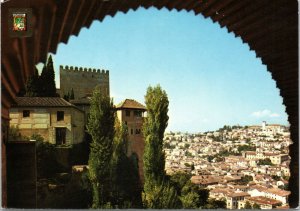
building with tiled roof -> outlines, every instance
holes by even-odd
[[[10,127],[18,128],[20,135],[29,137],[34,134],[38,134],[42,136],[45,141],[58,145],[67,145],[76,144],[82,142],[84,137],[84,112],[72,104],[62,98],[56,97],[17,97],[15,103],[10,110]]]
[[[260,209],[272,209],[276,207],[281,205],[282,203],[278,200],[269,198],[262,196],[258,196],[254,197],[246,197],[245,200],[239,202],[238,207],[238,209],[243,209],[245,206],[246,202],[249,202],[252,207],[255,204],[259,205]]]
[[[132,99],[125,99],[125,100],[121,102],[121,103],[116,106],[116,107],[118,110],[121,109],[134,109],[146,111],[146,107],[140,103]]]
[[[226,208],[229,209],[237,209],[238,207],[238,205],[239,201],[243,201],[245,197],[249,196],[251,195],[247,193],[242,191],[238,191],[234,192],[231,192],[227,194],[226,195]]]
[[[144,119],[144,114],[146,110],[146,107],[140,103],[135,100],[131,99],[126,99],[120,103],[116,106],[117,116],[120,122],[125,123],[123,124],[127,125],[128,131],[128,148],[127,152],[128,156],[129,156],[133,155],[138,157],[137,158],[139,166],[139,172],[142,183],[143,181],[143,156],[144,148],[145,144],[144,139],[142,132],[142,130]]]
[[[12,105],[15,107],[73,107],[75,106],[62,98],[58,97],[17,97],[15,100],[16,103]]]

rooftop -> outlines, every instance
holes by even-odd
[[[231,197],[240,197],[245,196],[249,196],[251,195],[245,192],[232,192],[234,193],[230,193],[226,196]]]
[[[121,102],[121,103],[116,106],[117,109],[127,109],[125,108],[131,109],[135,109],[146,110],[146,107],[140,103],[132,99],[125,99],[125,100]]]
[[[287,196],[291,194],[291,193],[290,191],[286,191],[278,188],[269,188],[271,189],[266,189],[265,192],[281,196]]]
[[[82,110],[70,103],[62,98],[58,97],[16,97],[15,101],[16,103],[11,107],[71,107],[83,112]]]
[[[249,201],[250,201],[254,202],[258,204],[265,204],[272,205],[281,204],[281,201],[273,199],[268,198],[261,196],[258,196],[254,197],[250,197],[246,199]]]
[[[15,98],[16,104],[12,106],[15,107],[70,107],[75,106],[62,98],[58,97],[16,97],[16,100]]]

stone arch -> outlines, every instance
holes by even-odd
[[[77,35],[82,27],[89,27],[94,19],[101,21],[108,15],[113,17],[118,12],[127,13],[130,9],[136,10],[140,7],[148,8],[152,6],[158,9],[163,8],[180,10],[192,11],[197,15],[201,13],[207,18],[211,18],[215,22],[219,23],[221,27],[225,27],[236,36],[240,36],[244,42],[249,44],[250,50],[254,50],[270,72],[278,87],[284,103],[290,124],[291,138],[294,143],[290,148],[290,152],[293,158],[291,162],[291,172],[292,176],[290,180],[292,193],[289,204],[293,207],[298,206],[299,188],[299,174],[298,141],[299,137],[298,130],[299,125],[298,100],[298,6],[297,0],[245,0],[241,1],[235,0],[142,0],[138,1],[134,0],[121,1],[117,0],[80,0],[76,1],[68,0],[61,1],[51,0],[29,0],[25,1],[11,0],[3,3],[1,16],[2,36],[2,59],[1,63],[2,75],[2,119],[8,121],[8,110],[16,95],[24,85],[26,78],[34,73],[34,64],[45,61],[48,52],[55,53],[59,43],[67,43],[70,35]],[[32,8],[33,36],[29,37],[16,38],[9,35],[9,27],[7,19],[9,8]]]

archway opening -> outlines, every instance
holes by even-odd
[[[169,131],[189,132],[195,134],[208,131],[219,132],[222,127],[227,125],[245,128],[245,137],[249,127],[260,124],[265,120],[272,123],[277,123],[286,128],[284,132],[288,132],[288,121],[282,101],[275,83],[265,67],[261,63],[260,59],[255,58],[255,53],[249,51],[248,46],[242,43],[241,39],[237,39],[201,16],[194,16],[188,13],[172,13],[169,17],[164,14],[170,11],[159,11],[151,10],[143,11],[139,10],[134,13],[127,13],[124,17],[116,15],[115,19],[106,20],[101,24],[94,22],[89,30],[85,30],[80,33],[78,38],[71,38],[66,47],[62,45],[58,47],[57,54],[53,56],[57,71],[59,65],[75,66],[90,68],[102,68],[110,70],[111,96],[118,102],[125,98],[134,98],[143,103],[143,94],[149,84],[160,83],[169,94],[170,102],[170,120]],[[139,23],[125,24],[131,20],[140,20],[140,29]],[[167,26],[171,23],[176,24],[176,28]],[[115,26],[113,22],[117,22]]]

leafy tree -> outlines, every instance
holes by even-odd
[[[238,184],[242,185],[246,185],[250,182],[253,181],[253,177],[248,175],[244,175],[246,176],[241,177],[241,180],[236,182]]]
[[[192,171],[196,169],[195,168],[194,163],[191,164],[191,169]]]
[[[197,200],[198,202],[199,195],[195,192],[190,192],[180,197],[180,199],[182,203],[183,208],[188,209],[197,209],[198,207]]]
[[[273,166],[273,164],[269,158],[265,158],[267,159],[260,159],[257,164],[258,165],[268,165]]]
[[[181,191],[181,196],[180,198],[183,205],[183,208],[198,208],[206,205],[207,203],[208,198],[209,194],[209,191],[206,189],[201,188],[194,184],[193,184],[189,179],[184,186]]]
[[[185,156],[190,157],[192,157],[192,155],[189,151],[185,151]]]
[[[272,175],[272,177],[275,181],[279,181],[280,180],[280,176],[274,175]]]
[[[288,192],[289,189],[288,184],[285,184],[277,187],[283,190],[287,190]]]
[[[252,209],[252,207],[249,201],[246,201],[244,208],[245,209]]]
[[[144,190],[148,190],[143,193],[143,201],[144,207],[154,209],[177,209],[182,207],[181,203],[178,197],[176,190],[171,186],[169,182],[166,183],[162,182],[153,180],[153,181],[144,184]]]
[[[282,178],[285,180],[289,180],[290,177],[288,176],[283,176]]]
[[[90,146],[89,167],[89,177],[92,185],[93,193],[93,208],[102,208],[107,205],[108,201],[109,201],[110,185],[111,160],[113,152],[113,140],[115,131],[114,128],[115,114],[114,110],[113,103],[108,96],[101,95],[100,90],[96,88],[93,93],[91,101],[90,112],[87,127],[88,132],[92,138],[92,142]]]
[[[184,148],[187,149],[190,147],[190,144],[186,143],[185,142]]]
[[[243,146],[239,146],[238,149],[239,152],[246,151],[255,151],[256,149],[256,147],[255,146],[245,145],[241,145]]]
[[[261,209],[260,205],[259,205],[256,203],[254,203],[252,208],[255,209]]]
[[[61,202],[61,206],[58,208],[69,209],[76,209],[80,208],[81,209],[85,209],[89,208],[92,202],[92,194],[91,185],[90,181],[88,177],[88,172],[84,172],[81,174],[82,173],[77,173],[73,174],[70,180],[66,185],[65,190],[64,197],[60,197]]]
[[[62,168],[58,163],[55,157],[55,147],[54,145],[44,141],[44,138],[38,134],[34,134],[29,138],[32,140],[36,140],[36,147],[37,167],[37,177],[38,179],[45,178],[50,178],[54,176],[54,175],[62,170]]]
[[[155,87],[148,87],[145,99],[147,110],[147,117],[144,122],[143,128],[143,132],[145,139],[145,146],[143,159],[144,165],[144,174],[145,182],[144,186],[143,203],[146,207],[155,209],[164,208],[178,208],[181,206],[180,201],[178,198],[176,190],[171,186],[169,181],[166,181],[166,177],[164,169],[165,167],[165,155],[163,151],[163,139],[165,130],[168,124],[168,109],[169,101],[166,93],[159,85]]]
[[[183,209],[184,208],[197,208],[205,206],[207,203],[209,192],[207,189],[201,188],[194,184],[190,182],[191,176],[191,174],[187,173],[179,172],[174,174],[173,174],[170,179],[172,186],[174,186],[177,191],[178,194],[182,204]]]
[[[12,126],[9,128],[8,136],[8,140],[11,141],[18,141],[22,139],[22,137],[18,127]]]
[[[155,180],[163,179],[165,174],[164,170],[165,164],[165,155],[163,151],[163,140],[164,132],[168,124],[168,118],[169,120],[168,111],[168,107],[169,103],[167,95],[165,91],[164,92],[159,85],[155,87],[148,87],[146,96],[145,97],[145,101],[147,109],[147,117],[145,120],[143,127],[143,132],[145,139],[144,162],[144,170],[145,182],[150,177],[154,177]]]
[[[174,174],[170,177],[170,181],[172,185],[173,186],[174,186],[178,193],[181,194],[181,191],[182,189],[185,185],[191,178],[192,175],[188,173],[180,172],[178,172]]]
[[[225,209],[226,207],[226,202],[227,201],[223,200],[209,199],[208,202],[208,204],[207,204],[202,208],[207,209]]]

